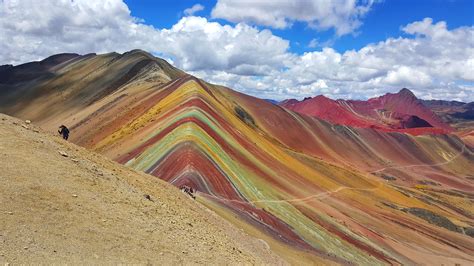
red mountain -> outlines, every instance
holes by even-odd
[[[428,108],[409,90],[405,88],[394,94],[388,93],[382,96],[370,99],[366,101],[350,100],[333,100],[321,95],[311,98],[306,98],[302,101],[298,101],[294,99],[283,101],[280,105],[288,109],[304,114],[313,116],[335,124],[364,128],[374,128],[385,131],[405,132],[415,135],[430,133],[444,133],[451,132],[452,128],[441,120],[439,117]]]

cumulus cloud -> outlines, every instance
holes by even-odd
[[[434,23],[430,18],[407,25],[401,29],[410,36],[406,37],[390,38],[384,41],[366,46],[359,50],[351,50],[340,53],[329,47],[324,48],[320,51],[307,52],[300,56],[294,56],[286,65],[284,70],[272,72],[268,75],[257,80],[243,79],[210,72],[199,74],[216,82],[227,84],[232,87],[238,87],[244,84],[249,84],[253,82],[254,94],[281,99],[292,97],[300,98],[317,94],[322,94],[334,98],[365,98],[377,96],[388,91],[396,92],[403,87],[407,87],[413,90],[417,96],[425,98],[452,99],[467,101],[474,101],[474,86],[473,82],[474,68],[474,27],[462,27],[448,31],[445,22]]]
[[[0,2],[0,64],[16,64],[41,59],[56,53],[68,52],[87,53],[94,52],[101,53],[114,51],[121,52],[139,48],[164,57],[180,68],[214,83],[222,84],[249,94],[265,98],[282,99],[293,97],[299,98],[321,94],[334,98],[368,98],[408,86],[418,97],[474,101],[474,27],[461,27],[449,30],[444,21],[434,22],[429,18],[400,27],[404,37],[389,38],[381,42],[367,45],[359,50],[351,50],[341,53],[329,47],[299,55],[289,52],[289,41],[275,35],[269,30],[261,29],[241,23],[232,26],[210,21],[205,18],[192,16],[183,17],[169,29],[157,29],[132,16],[126,4],[119,0],[105,0],[17,1],[5,0]]]
[[[289,27],[296,21],[306,22],[310,27],[321,30],[325,30],[333,28],[338,36],[344,35],[353,32],[362,24],[361,20],[374,4],[374,0],[365,0],[361,1],[349,0],[341,0],[337,1],[327,0],[307,0],[303,1],[281,0],[276,1],[256,0],[218,0],[216,5],[213,9],[211,14],[213,18],[221,18],[236,23],[243,22],[266,26],[281,29]]]
[[[222,25],[216,22],[210,22],[206,19],[201,17],[185,17],[171,28],[162,30],[161,34],[166,37],[166,42],[170,44],[163,47],[163,51],[171,55],[175,58],[175,62],[186,70],[193,71],[204,70],[225,70],[231,73],[243,75],[263,75],[272,69],[284,66],[291,56],[287,52],[290,42],[274,35],[268,30],[259,30],[244,24],[238,24],[234,27],[227,25]]]
[[[14,1],[6,0],[0,2],[0,61],[6,63],[17,63],[40,59],[59,52],[75,52],[80,53],[117,51],[121,52],[129,50],[139,46],[147,48],[152,48],[154,43],[158,43],[160,36],[153,27],[143,24],[137,19],[131,16],[127,5],[121,1],[111,0],[98,1],[90,0],[80,0],[76,1],[64,0],[57,1],[49,0],[40,1],[30,0]]]
[[[196,4],[194,5],[190,8],[185,9],[183,13],[187,16],[191,16],[195,14],[197,12],[204,10],[205,7],[203,5],[199,4]]]
[[[225,70],[231,73],[249,75],[265,74],[269,68],[281,67],[290,55],[286,53],[290,42],[272,34],[269,30],[259,30],[242,23],[232,27],[209,21],[201,17],[184,17],[169,29],[157,29],[151,26],[142,24],[140,20],[131,16],[128,8],[121,0],[111,0],[97,1],[93,0],[63,1],[46,0],[42,1],[6,1],[0,2],[0,59],[2,63],[11,63],[15,64],[40,59],[56,53],[67,52],[85,53],[94,52],[102,53],[112,51],[123,52],[138,48],[171,58],[177,66],[189,71],[206,70]]]

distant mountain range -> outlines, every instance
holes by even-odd
[[[422,103],[429,108],[440,117],[444,122],[449,124],[453,127],[459,130],[470,130],[474,129],[474,102],[466,103],[455,101],[429,100],[422,100]]]
[[[323,119],[327,121],[335,124],[366,128],[373,128],[386,131],[391,131],[404,132],[416,135],[430,133],[447,133],[452,131],[451,126],[443,121],[408,89],[403,89],[394,94],[388,93],[382,96],[370,99],[366,101],[348,100],[333,100],[321,95],[313,98],[307,98],[303,101],[299,101],[292,99],[281,102],[280,105],[291,110]]]
[[[268,247],[293,264],[348,264],[371,265],[398,264],[470,264],[473,260],[474,212],[472,203],[474,187],[474,155],[471,131],[443,118],[442,113],[455,118],[461,111],[464,121],[468,121],[470,105],[453,104],[446,107],[420,101],[408,89],[364,101],[334,100],[319,96],[301,101],[288,100],[278,104],[243,94],[226,87],[207,83],[141,50],[133,50],[126,53],[91,54],[87,55],[67,54],[55,55],[42,61],[0,68],[0,111],[29,121],[56,135],[57,127],[64,124],[71,130],[70,141],[136,170],[167,181],[177,187],[188,186],[198,191],[196,200],[252,236],[265,242]]]

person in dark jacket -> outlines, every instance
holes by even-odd
[[[59,128],[58,132],[61,136],[62,134],[63,139],[67,140],[69,136],[69,130],[66,126],[62,125]]]

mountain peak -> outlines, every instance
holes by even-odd
[[[312,99],[316,101],[326,101],[331,102],[335,101],[323,95],[318,95],[316,96],[310,99]]]
[[[154,218],[163,218],[163,229],[173,226],[194,240],[199,236],[194,229],[213,235],[200,218],[209,212],[186,205],[188,212],[176,205],[193,203],[193,199],[177,190],[165,191],[156,179],[160,178],[188,192],[192,188],[191,196],[211,209],[212,213],[221,214],[242,228],[251,228],[257,244],[264,249],[257,252],[268,257],[273,246],[294,264],[324,263],[355,264],[414,264],[425,261],[440,260],[439,253],[454,255],[447,263],[470,257],[461,252],[470,251],[469,228],[453,222],[468,220],[469,206],[465,203],[453,208],[458,201],[447,197],[444,206],[437,205],[436,196],[423,198],[424,189],[436,186],[444,192],[452,188],[461,196],[472,191],[474,186],[464,179],[474,171],[471,156],[457,135],[409,137],[402,134],[441,134],[446,132],[428,109],[417,103],[416,99],[392,93],[369,101],[353,101],[333,100],[321,95],[293,105],[285,109],[225,87],[206,83],[175,68],[159,58],[152,60],[143,56],[140,50],[125,55],[111,54],[88,57],[55,67],[54,73],[39,74],[26,68],[18,68],[18,74],[0,87],[0,111],[21,116],[25,122],[18,121],[9,134],[2,135],[12,123],[0,116],[0,153],[13,153],[0,161],[3,179],[3,164],[26,161],[26,168],[5,175],[17,183],[1,182],[2,197],[7,186],[11,195],[17,194],[16,184],[29,186],[39,179],[38,170],[43,170],[51,187],[24,189],[28,193],[48,196],[58,202],[24,205],[25,199],[39,197],[20,197],[17,205],[46,210],[42,205],[57,206],[63,196],[73,208],[90,203],[91,208],[73,209],[74,214],[91,214],[80,218],[92,219],[91,224],[97,223],[97,210],[109,208],[114,216],[99,215],[110,225],[117,221],[140,218],[136,239],[129,234],[117,237],[137,242],[163,237],[166,251],[185,251],[190,262],[202,260],[195,254],[234,260],[249,244],[252,251],[254,243],[233,233],[207,241],[220,242],[210,251],[206,241],[196,241],[193,252],[167,234],[169,230],[155,230],[153,234],[140,234]],[[116,166],[103,169],[110,163],[91,159],[69,142],[80,144],[115,161],[152,176],[135,176]],[[34,124],[43,125],[48,132],[54,132],[57,125],[66,124],[72,133],[68,142],[34,131]],[[15,231],[24,211],[15,209],[15,204],[1,208],[10,211],[8,230]],[[74,226],[68,219],[68,231],[58,231],[61,240],[69,236],[73,239],[83,226]],[[64,178],[68,189],[52,195],[68,171],[82,178]],[[106,231],[99,231],[99,240],[105,238],[120,227],[129,228],[131,223],[122,223]],[[20,138],[24,134],[29,134],[35,143],[39,139],[48,140],[39,148]],[[103,249],[104,253],[116,250],[106,245],[93,244],[84,251]],[[225,237],[245,241],[245,246],[224,245]],[[431,240],[433,250],[425,249],[419,254],[412,250],[414,246],[426,245]],[[277,262],[245,261],[241,259],[235,264],[281,264]],[[105,192],[108,200],[83,201]],[[420,237],[405,245],[405,238],[419,231]],[[52,166],[58,170],[54,175],[39,166]],[[145,206],[152,214],[134,212],[140,206]],[[18,245],[7,245],[14,255],[18,254]],[[412,197],[403,197],[398,188],[409,191]],[[35,247],[51,250],[57,246],[41,246],[35,241]],[[126,199],[125,209],[114,203]],[[69,145],[46,148],[48,143]],[[351,193],[339,193],[345,186],[351,189]],[[393,213],[397,219],[388,219],[384,213]],[[294,202],[305,202],[305,206],[296,208]],[[339,201],[338,208],[332,208],[332,200]],[[169,217],[169,210],[176,210],[176,217]],[[444,241],[429,237],[442,234]],[[431,224],[433,219],[441,219],[443,223]],[[388,237],[391,241],[398,246],[386,245]],[[167,201],[166,194],[175,199],[172,203]],[[315,228],[315,234],[308,234],[308,228]],[[423,189],[410,189],[419,183]],[[30,229],[26,236],[37,236]],[[454,245],[459,248],[456,253],[451,253]],[[48,238],[45,243],[53,243],[55,239]],[[68,152],[67,158],[57,151]],[[260,241],[262,234],[269,243]],[[165,222],[176,219],[172,226]],[[222,260],[206,264],[222,264]],[[16,166],[5,170],[18,170]],[[25,243],[18,242],[22,250]],[[65,213],[71,211],[59,207]],[[387,226],[372,226],[383,223]],[[221,250],[230,252],[217,254]]]
[[[124,53],[125,54],[142,54],[150,56],[152,55],[148,52],[141,49],[133,49]]]
[[[406,88],[402,88],[397,94],[402,95],[414,97],[416,98],[415,94],[410,90]]]
[[[430,128],[426,132],[430,133],[434,132],[433,128],[443,129],[449,131],[452,129],[446,124],[429,109],[425,107],[412,91],[406,88],[402,88],[398,93],[390,93],[364,101],[340,100],[333,100],[323,95],[319,95],[307,101],[303,101],[292,104],[281,104],[282,106],[298,112],[323,119],[335,124],[339,124],[360,127],[378,127],[388,131],[393,130],[397,131],[406,127],[399,123],[405,123],[399,115],[407,115],[416,116],[420,119],[427,122]],[[389,114],[389,121],[383,116]],[[385,114],[381,116],[380,110]],[[415,133],[420,135],[420,131]]]

